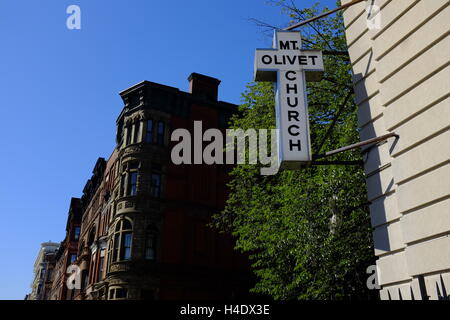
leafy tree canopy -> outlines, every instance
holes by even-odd
[[[225,210],[213,217],[212,226],[224,231],[231,231],[236,238],[236,249],[249,254],[258,281],[252,291],[279,299],[368,299],[372,294],[366,287],[366,268],[374,262],[369,214],[366,194],[365,179],[362,167],[337,165],[309,166],[297,171],[281,171],[275,176],[261,176],[258,165],[238,165],[231,171],[230,194]],[[348,55],[324,55],[325,73],[322,82],[307,83],[311,137],[313,154],[331,150],[359,141],[358,137],[356,107],[354,103],[350,68]],[[275,129],[274,100],[273,83],[250,83],[243,95],[240,115],[231,119],[231,128]],[[303,47],[342,52],[347,50],[341,13],[317,21],[301,28]],[[318,5],[304,9],[298,9],[292,1],[280,0],[272,2],[287,14],[292,24],[320,14]],[[359,149],[339,154],[326,160],[362,160]]]

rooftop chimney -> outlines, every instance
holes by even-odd
[[[221,81],[218,79],[196,73],[192,73],[188,78],[189,84],[189,93],[198,97],[203,98],[208,100],[217,101],[218,97],[218,87]]]

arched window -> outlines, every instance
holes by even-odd
[[[159,121],[158,123],[157,130],[157,143],[160,145],[164,145],[164,141],[165,125],[163,121]]]
[[[147,120],[146,129],[146,135],[145,139],[146,143],[153,143],[153,120],[149,119],[151,120]]]
[[[156,260],[157,239],[157,230],[154,226],[149,226],[146,230],[145,247],[145,251],[144,258],[147,260]]]
[[[132,241],[132,225],[130,221],[126,219],[124,219],[117,222],[116,224],[113,241],[113,254],[112,261],[114,262],[116,261],[129,260],[131,259]]]

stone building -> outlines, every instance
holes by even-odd
[[[28,300],[48,300],[50,297],[51,287],[53,279],[54,270],[55,262],[55,255],[58,249],[59,245],[58,243],[49,242],[41,243],[41,247],[40,249],[34,265],[34,272],[35,276],[31,285],[32,290],[30,294],[25,298]]]
[[[372,222],[374,229],[374,241],[382,299],[445,299],[450,292],[450,104],[448,99],[450,78],[449,61],[450,43],[449,39],[450,21],[449,0],[373,0],[361,2],[348,8],[344,12],[347,42],[353,69],[356,100],[359,110],[359,120],[361,141],[389,133],[396,133],[399,138],[392,138],[365,151],[365,169]],[[351,0],[342,0],[343,5]]]
[[[224,129],[230,116],[237,111],[237,106],[217,100],[220,80],[194,73],[189,78],[189,92],[147,81],[139,83],[121,92],[124,107],[117,120],[116,147],[108,159],[99,158],[94,167],[92,176],[85,185],[81,199],[72,199],[66,230],[66,239],[62,242],[56,263],[59,272],[53,284],[52,299],[146,299],[150,300],[235,298],[247,296],[252,279],[247,257],[234,251],[232,238],[214,231],[207,226],[211,214],[219,212],[224,207],[228,192],[226,186],[229,167],[222,165],[174,165],[170,158],[171,143],[170,134],[175,128],[184,128],[193,133],[194,120],[201,120],[204,128],[220,128]],[[72,262],[78,266],[79,287],[71,290],[65,284],[68,276],[67,268]]]

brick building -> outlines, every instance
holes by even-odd
[[[69,266],[76,261],[78,249],[78,241],[80,236],[81,226],[81,199],[75,198],[71,198],[66,227],[66,237],[61,243],[55,257],[55,262],[54,273],[50,298],[53,300],[64,300],[73,298],[67,295],[68,292],[65,284],[67,280],[67,276],[66,271]]]
[[[117,120],[116,146],[108,160],[99,157],[94,167],[92,176],[85,185],[81,199],[72,198],[66,229],[66,236],[56,255],[54,280],[51,295],[51,299],[162,299],[227,299],[247,296],[252,279],[248,261],[246,257],[234,251],[231,237],[218,233],[206,226],[211,215],[218,212],[224,207],[227,196],[227,165],[174,165],[170,159],[170,133],[177,128],[184,128],[193,133],[194,120],[201,120],[204,128],[220,128],[224,129],[230,116],[237,111],[237,106],[217,100],[220,80],[194,73],[189,78],[189,92],[147,81],[139,83],[121,92],[124,107]],[[81,289],[69,290],[65,284],[67,280],[67,268],[73,262],[78,266]]]

